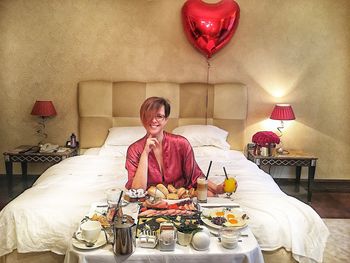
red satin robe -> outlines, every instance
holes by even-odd
[[[164,135],[162,143],[163,155],[163,175],[154,154],[152,150],[148,156],[148,183],[147,187],[161,183],[165,185],[172,184],[177,188],[182,187],[189,188],[196,187],[196,179],[203,174],[195,160],[193,150],[189,142],[182,136],[164,132]],[[138,166],[139,161],[147,139],[147,135],[129,146],[127,153],[126,162],[125,166],[128,172],[128,181],[125,186],[128,189],[130,189]]]

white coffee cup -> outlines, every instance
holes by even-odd
[[[81,231],[81,235],[84,240],[91,242],[96,242],[99,237],[101,230],[101,225],[99,221],[91,221],[91,220],[83,223],[80,227]]]

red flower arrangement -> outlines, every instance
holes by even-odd
[[[268,131],[262,131],[255,133],[252,138],[252,141],[259,146],[267,146],[270,144],[278,144],[280,143],[280,139],[274,132]]]

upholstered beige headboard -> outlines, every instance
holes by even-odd
[[[79,83],[78,89],[79,111],[79,136],[81,148],[85,148],[98,147],[102,146],[108,133],[108,129],[114,126],[140,126],[139,111],[141,105],[146,98],[152,96],[161,96],[169,99],[171,106],[171,113],[165,130],[171,131],[177,126],[193,124],[209,124],[214,125],[229,131],[228,141],[233,149],[242,150],[245,123],[247,112],[247,89],[243,84],[235,83],[214,84],[196,83],[185,83],[155,82],[146,83],[134,82],[84,81]]]

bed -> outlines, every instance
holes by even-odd
[[[244,85],[235,83],[214,84],[192,83],[169,83],[162,82],[152,83],[96,81],[85,81],[78,84],[79,102],[79,132],[80,146],[84,154],[67,159],[56,165],[49,168],[35,183],[33,187],[27,190],[5,207],[0,213],[0,262],[63,262],[65,253],[71,241],[71,236],[82,218],[89,211],[91,203],[106,200],[106,190],[112,187],[123,188],[128,177],[124,168],[126,151],[129,144],[144,133],[139,120],[139,107],[145,98],[154,95],[167,97],[171,101],[172,109],[167,129],[187,137],[193,146],[197,162],[203,171],[207,171],[209,162],[213,161],[210,176],[213,180],[219,182],[223,180],[223,165],[229,174],[235,176],[239,186],[233,197],[250,216],[249,224],[264,254],[265,262],[321,262],[329,232],[322,220],[311,207],[283,193],[270,176],[246,159],[242,152],[244,145],[244,130],[247,113],[247,89]]]

